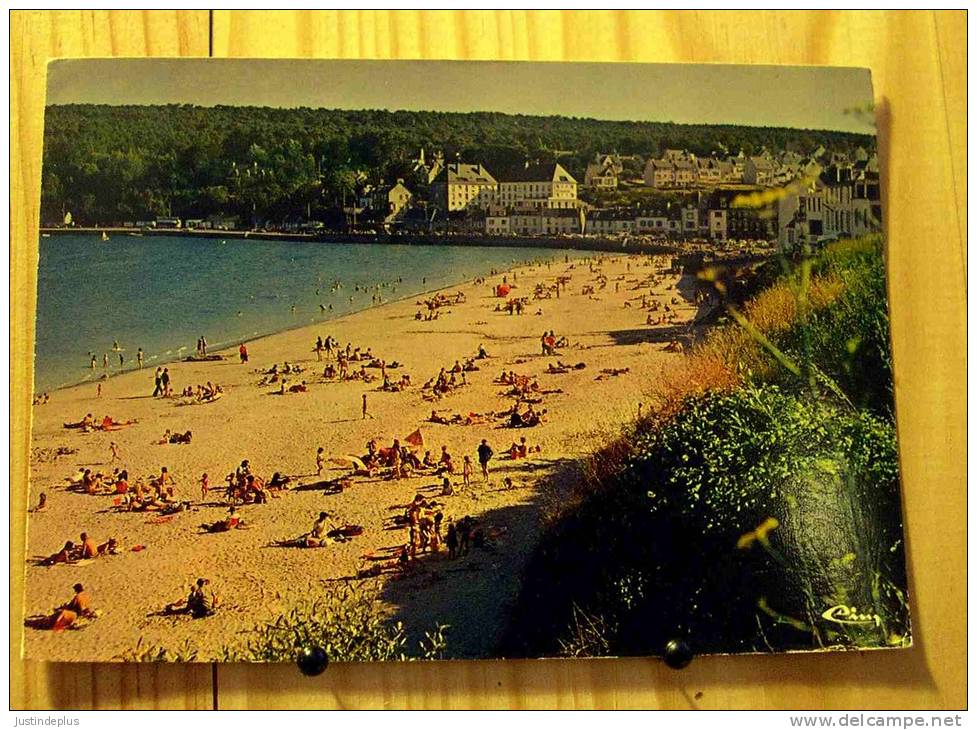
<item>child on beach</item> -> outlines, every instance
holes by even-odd
[[[114,462],[120,460],[119,452],[118,450],[118,446],[113,440],[109,446],[111,453],[111,462]]]
[[[317,476],[321,476],[323,470],[324,462],[324,447],[318,447],[316,455],[316,472]]]
[[[206,500],[208,495],[209,489],[209,478],[207,473],[204,473],[201,478],[200,484],[201,490],[201,496],[202,500]]]
[[[473,471],[471,456],[465,455],[463,461],[463,483],[466,488],[470,488],[471,484],[471,478]]]

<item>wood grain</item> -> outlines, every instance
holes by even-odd
[[[11,429],[11,518],[10,707],[20,709],[75,708],[212,708],[212,671],[209,665],[186,666],[74,665],[28,662],[19,658],[23,629],[23,581],[25,542],[25,509],[36,282],[42,137],[47,62],[50,58],[96,56],[207,55],[209,37],[208,12],[11,11],[11,23],[11,207],[10,229],[11,241]]]
[[[679,674],[652,660],[465,662],[416,665],[336,665],[316,680],[302,677],[293,666],[219,666],[214,691],[220,708],[412,707],[637,708],[958,708],[965,705],[966,468],[965,313],[966,221],[966,16],[963,12],[389,11],[216,11],[213,16],[213,55],[243,57],[410,58],[761,63],[866,66],[873,70],[883,159],[897,403],[916,645],[912,651],[793,656],[701,658]],[[14,13],[12,33],[12,255],[12,355],[11,368],[13,484],[25,483],[28,377],[31,349],[44,59],[54,55],[108,55],[207,54],[207,17],[198,13]],[[187,669],[23,666],[12,643],[12,705],[17,706],[210,706],[210,666]],[[23,563],[23,492],[12,490],[11,577],[19,580]],[[12,613],[12,638],[20,633],[19,604]],[[21,585],[12,581],[12,595],[20,596]]]
[[[967,215],[967,98],[965,93],[961,94],[957,85],[962,84],[966,89],[967,65],[967,28],[965,11],[950,11],[935,14],[937,42],[939,47],[944,109],[947,129],[956,203],[955,208],[964,266],[967,261],[966,233]]]

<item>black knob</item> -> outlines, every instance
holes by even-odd
[[[692,649],[687,642],[679,639],[673,639],[666,644],[664,652],[664,660],[667,666],[676,670],[685,668],[690,664],[694,656]]]
[[[329,660],[325,650],[317,646],[312,647],[306,647],[298,652],[296,659],[299,668],[302,673],[307,676],[316,676],[323,673],[328,666]]]

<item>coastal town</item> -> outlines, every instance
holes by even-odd
[[[806,156],[792,151],[702,155],[682,149],[666,149],[654,156],[596,153],[581,175],[574,176],[562,163],[526,159],[522,164],[495,168],[474,160],[448,160],[443,152],[420,149],[410,164],[410,175],[391,181],[370,182],[366,172],[356,175],[338,219],[326,222],[292,214],[283,220],[243,220],[239,215],[213,214],[204,218],[157,217],[152,219],[115,222],[100,228],[147,231],[274,233],[310,237],[357,234],[389,236],[465,236],[478,239],[595,239],[664,244],[686,242],[718,243],[720,249],[753,244],[778,244],[783,250],[881,231],[881,205],[877,153],[858,146],[851,154],[818,147]],[[45,230],[73,230],[70,211],[61,224]],[[236,175],[261,174],[250,169]]]

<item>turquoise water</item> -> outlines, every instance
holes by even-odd
[[[111,349],[117,340],[125,358],[124,371],[136,366],[136,348],[143,348],[146,367],[194,353],[198,336],[205,336],[211,351],[254,337],[335,318],[371,306],[376,284],[386,284],[378,291],[386,302],[489,274],[492,270],[532,261],[581,257],[579,252],[544,249],[461,246],[424,246],[337,244],[278,241],[210,240],[181,237],[115,236],[103,243],[94,236],[68,235],[40,238],[35,391],[46,391],[120,372],[119,354]],[[91,352],[97,356],[97,368],[90,368]],[[341,281],[343,287],[333,290],[335,281]],[[107,352],[109,368],[102,364]]]

